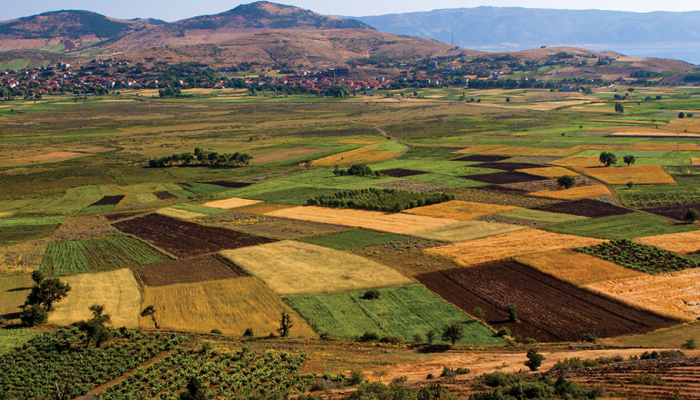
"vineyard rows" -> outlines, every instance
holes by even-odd
[[[603,243],[599,245],[580,248],[576,248],[577,251],[607,260],[632,269],[652,274],[656,274],[675,271],[679,271],[691,268],[695,268],[698,266],[695,261],[656,247],[646,245],[633,242],[629,240],[624,239],[620,240],[613,240],[608,243]]]

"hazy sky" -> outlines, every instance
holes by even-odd
[[[641,12],[658,11],[683,11],[700,10],[697,0],[672,0],[663,2],[647,0],[500,0],[493,1],[477,0],[398,0],[387,1],[365,0],[342,1],[330,0],[289,0],[278,2],[308,9],[322,14],[360,16],[417,11],[426,11],[442,8],[473,7],[484,5],[495,6],[518,6],[536,8],[621,10]],[[250,3],[252,1],[210,0],[123,0],[118,1],[94,0],[34,0],[26,1],[4,0],[0,12],[0,21],[61,9],[77,9],[90,10],[113,17],[127,19],[139,17],[149,17],[172,21],[204,14],[214,14],[234,8],[240,4]]]

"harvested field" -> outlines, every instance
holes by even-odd
[[[518,172],[522,172],[537,176],[548,178],[558,178],[562,176],[567,175],[574,177],[579,176],[577,173],[565,168],[559,167],[534,167],[523,170],[518,170]]]
[[[260,244],[269,243],[273,240],[217,227],[203,226],[189,222],[177,220],[154,214],[147,216],[115,223],[114,226],[123,232],[133,235],[150,242],[179,258],[183,258],[216,252],[226,249],[232,249]]]
[[[562,249],[568,249],[598,244],[604,242],[601,240],[570,235],[558,234],[535,229],[527,229],[460,243],[456,243],[426,250],[426,251],[454,258],[461,266],[469,266],[508,258],[524,254]]]
[[[519,207],[534,207],[560,202],[552,199],[533,197],[515,193],[508,193],[480,190],[477,188],[453,188],[450,192],[456,196],[456,200],[468,201]]]
[[[536,269],[546,274],[570,283],[574,285],[579,286],[619,279],[633,278],[647,276],[643,273],[626,268],[618,264],[572,250],[564,249],[516,256],[513,260]]]
[[[686,213],[691,209],[693,209],[700,212],[700,203],[692,203],[688,204],[679,204],[650,208],[646,208],[642,210],[644,211],[676,220],[679,221],[684,221]]]
[[[596,198],[607,197],[611,196],[610,190],[605,185],[598,185],[594,186],[590,186],[576,187],[568,189],[535,192],[529,193],[530,196],[543,197],[564,200],[576,200]]]
[[[693,231],[653,236],[636,238],[634,241],[640,243],[661,248],[671,252],[683,255],[700,252],[700,231],[697,230]]]
[[[700,158],[691,158],[691,161],[692,165],[700,165]]]
[[[357,149],[339,153],[313,161],[313,166],[329,166],[342,164],[367,163],[390,160],[395,158],[402,153],[398,151],[380,151],[381,146],[372,146],[365,146]]]
[[[428,239],[453,243],[466,241],[483,238],[524,229],[526,227],[515,225],[495,222],[477,221],[464,221],[441,227],[415,231],[410,233],[410,235]]]
[[[143,305],[153,305],[157,311],[157,320],[163,329],[207,333],[214,329],[219,329],[222,333],[230,335],[242,335],[247,328],[251,328],[256,336],[267,336],[271,333],[277,334],[281,312],[290,312],[294,326],[290,329],[290,336],[312,338],[317,336],[299,315],[290,309],[264,284],[254,277],[244,277],[242,278],[154,287],[145,287]],[[154,323],[148,318],[141,318],[141,326],[152,327]]]
[[[543,206],[535,207],[536,210],[558,213],[562,213],[583,216],[593,218],[627,214],[634,211],[607,203],[589,199],[582,199],[573,201],[557,203]]]
[[[23,306],[31,289],[34,284],[29,274],[22,274],[20,275],[0,276],[0,318],[4,318],[10,322],[19,322],[19,318]]]
[[[228,279],[247,276],[245,272],[227,259],[217,255],[206,255],[197,257],[154,264],[145,267],[132,269],[136,276],[147,286],[164,286],[179,283],[191,283],[212,280],[217,280]]]
[[[89,207],[95,206],[99,206],[116,205],[123,199],[124,199],[125,195],[116,195],[114,196],[105,196],[96,202],[89,205]]]
[[[510,157],[505,156],[485,155],[469,155],[471,156],[466,156],[449,160],[451,161],[474,162],[483,162],[481,163],[496,162],[506,160]]]
[[[157,191],[159,192],[154,192],[153,194],[157,199],[162,200],[176,199],[179,198],[175,195],[167,191]]]
[[[108,221],[112,222],[120,220],[134,217],[143,214],[139,212],[129,212],[127,213],[119,213],[103,215],[104,218]]]
[[[300,295],[285,298],[285,302],[300,313],[318,332],[341,338],[357,338],[368,332],[376,334],[380,337],[388,336],[397,337],[408,342],[413,341],[415,334],[432,330],[439,332],[446,325],[456,322],[464,325],[465,336],[457,343],[475,345],[504,345],[506,340],[496,337],[492,331],[467,316],[463,312],[420,285],[405,286],[379,289],[380,297],[372,300],[363,299],[364,291],[360,291],[314,295]]]
[[[416,192],[427,192],[450,189],[450,187],[436,184],[420,182],[416,181],[408,180],[400,180],[402,181],[389,182],[376,185],[378,187],[390,189],[394,189],[411,191]]]
[[[170,207],[166,207],[157,210],[156,213],[163,216],[168,217],[187,220],[191,220],[199,218],[203,218],[207,216],[206,214],[196,212]]]
[[[555,165],[566,167],[571,167],[577,169],[588,167],[599,167],[601,164],[598,157],[584,156],[573,156],[569,157],[565,157],[565,158],[550,162],[550,164]]]
[[[557,179],[548,179],[538,181],[514,183],[498,185],[499,187],[523,191],[527,193],[545,191],[551,191],[560,190],[563,188],[558,184]],[[600,182],[594,180],[583,176],[575,176],[574,179],[575,182],[574,187],[583,187],[600,185]]]
[[[516,210],[500,213],[499,212],[498,216],[509,218],[514,218],[532,221],[538,223],[546,223],[550,224],[567,222],[586,219],[587,217],[558,213],[554,213],[529,209],[516,209]]]
[[[489,163],[483,163],[472,165],[472,167],[485,168],[501,170],[510,171],[520,170],[535,169],[541,169],[543,165],[526,163],[504,162],[491,162]]]
[[[224,251],[221,254],[243,268],[249,273],[261,279],[278,294],[285,295],[338,292],[410,284],[412,281],[390,268],[355,255],[314,245],[291,241],[273,243],[241,249]]]
[[[579,168],[579,170],[583,173],[591,176],[608,184],[615,185],[624,185],[631,181],[637,184],[675,184],[676,182],[669,174],[665,172],[661,166],[655,165],[643,165],[635,166],[615,167]]]
[[[423,229],[436,228],[458,222],[457,220],[430,217],[400,213],[394,214],[372,211],[345,209],[336,209],[308,206],[303,206],[271,212],[266,215],[285,218],[296,219],[349,226],[400,234],[407,234],[413,231]]]
[[[264,216],[251,215],[246,218],[245,215],[234,215],[228,223],[222,219],[212,222],[208,219],[206,224],[211,224],[235,230],[253,235],[265,237],[280,240],[293,240],[313,237],[325,234],[332,234],[347,231],[352,229],[351,227],[326,224],[309,221],[295,221],[287,219]]]
[[[112,327],[116,327],[139,328],[139,314],[141,310],[141,293],[137,282],[132,272],[128,268],[115,271],[77,275],[59,278],[64,282],[70,284],[71,290],[64,300],[55,304],[55,310],[49,313],[49,324],[62,325],[68,325],[81,320],[86,320],[92,317],[92,312],[87,308],[91,305],[96,304],[105,306],[105,313],[111,316]]]
[[[389,242],[398,241],[406,238],[405,236],[388,233],[359,229],[355,229],[342,232],[329,234],[299,240],[303,242],[331,248],[337,250],[344,250],[357,249]]]
[[[395,169],[390,169],[378,171],[380,173],[392,177],[400,178],[413,176],[427,173],[423,171],[412,170],[400,168],[393,168]]]
[[[590,290],[604,294],[636,306],[645,308],[661,314],[683,319],[688,321],[695,320],[700,316],[700,267],[684,271],[652,276],[646,275],[642,277],[607,281],[596,283],[586,286]]]
[[[257,200],[252,200],[237,198],[230,198],[228,199],[214,201],[202,204],[202,206],[226,210],[248,206],[262,202]]]
[[[580,341],[583,333],[592,333],[600,338],[646,332],[676,324],[678,321],[633,308],[577,287],[514,261],[506,261],[465,268],[437,272],[416,276],[419,281],[451,303],[468,312],[476,307],[483,308],[487,322],[496,327],[507,327],[514,333],[544,341]],[[507,304],[517,304],[520,323],[508,322],[508,316],[503,310]]]
[[[502,184],[545,180],[545,178],[520,172],[505,172],[501,173],[482,174],[462,176],[462,178],[484,182],[495,184]]]
[[[293,208],[295,206],[284,204],[275,204],[271,203],[261,202],[248,206],[242,207],[235,211],[243,213],[263,215],[271,212],[289,208]]]
[[[481,216],[494,214],[517,209],[517,207],[492,204],[460,201],[460,200],[451,201],[428,206],[418,207],[402,211],[406,213],[444,218],[449,218],[457,220],[471,220]]]
[[[574,154],[580,150],[572,149],[541,148],[529,147],[521,147],[502,145],[474,145],[455,152],[457,154],[497,155],[502,156],[560,156],[565,157]]]
[[[237,182],[231,181],[217,180],[219,181],[198,182],[201,183],[225,187],[228,188],[242,188],[247,187],[252,185],[254,183],[246,182]]]
[[[410,276],[421,273],[430,272],[438,270],[456,268],[460,266],[452,260],[432,253],[422,251],[425,249],[440,246],[446,244],[446,242],[425,239],[413,237],[409,237],[405,239],[367,247],[360,249],[351,250],[352,253],[392,267],[401,271],[405,274]]]

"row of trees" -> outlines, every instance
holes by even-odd
[[[599,157],[599,161],[607,167],[616,164],[618,159],[614,153],[610,152],[602,152]],[[629,166],[636,162],[635,156],[631,155],[625,155],[623,158],[624,163],[625,163]]]
[[[199,166],[203,165],[224,166],[237,166],[235,167],[247,166],[253,158],[251,154],[238,152],[232,153],[222,153],[206,151],[200,148],[196,148],[193,153],[188,152],[175,154],[149,160],[149,167],[154,168],[163,168],[177,165],[184,166]]]

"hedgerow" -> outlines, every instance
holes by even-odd
[[[349,208],[382,211],[393,212],[399,212],[403,210],[418,207],[454,200],[455,195],[447,193],[431,193],[411,192],[402,190],[369,188],[370,189],[352,190],[342,191],[321,196],[314,198],[308,200],[307,205],[316,205],[340,208]]]

